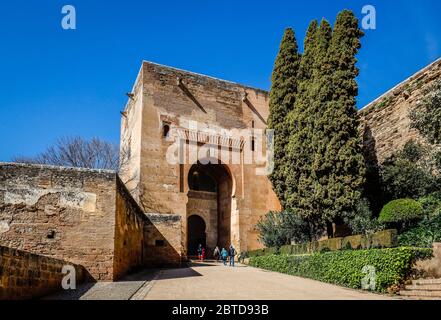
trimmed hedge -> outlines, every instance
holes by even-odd
[[[366,266],[371,266],[375,267],[376,275],[376,284],[375,291],[382,292],[386,292],[389,287],[402,283],[409,275],[412,270],[413,263],[417,260],[432,257],[432,249],[419,248],[401,247],[399,248],[373,249],[367,250],[350,250],[321,253],[315,253],[311,255],[271,255],[255,257],[251,257],[249,263],[252,266],[264,269],[312,279],[357,289],[361,288],[362,279],[367,275],[361,270]]]
[[[423,208],[421,204],[416,201],[412,199],[398,199],[390,202],[384,206],[380,213],[379,220],[380,223],[397,223],[406,222],[423,218]]]
[[[357,235],[340,238],[333,238],[325,240],[317,241],[301,244],[283,246],[278,250],[275,248],[268,248],[251,251],[247,253],[247,257],[253,257],[279,253],[289,255],[310,254],[316,252],[333,251],[349,249],[360,249],[383,248],[397,247],[397,232],[394,228],[390,230],[383,230],[370,235]]]

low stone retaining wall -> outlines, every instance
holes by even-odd
[[[441,243],[433,243],[433,256],[431,259],[422,261],[418,261],[416,265],[416,269],[420,272],[422,276],[430,278],[441,278]]]
[[[344,249],[360,249],[383,248],[390,248],[397,247],[398,244],[397,239],[397,231],[393,229],[378,232],[371,235],[357,235],[339,238],[335,238],[307,243],[305,244],[290,245],[282,246],[279,250],[281,254],[310,254],[315,252],[328,251],[336,251]],[[264,249],[256,250],[248,253],[249,256],[259,256],[277,253],[277,248],[266,248]]]
[[[37,298],[62,290],[62,279],[67,275],[62,273],[63,266],[69,265],[74,267],[76,271],[76,283],[77,285],[89,279],[87,271],[81,266],[75,265],[65,261],[38,255],[6,247],[0,246],[0,300],[11,300],[32,299]]]

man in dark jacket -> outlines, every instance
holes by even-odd
[[[236,251],[234,247],[232,246],[234,245],[230,245],[229,252],[230,263],[230,267],[234,267],[234,261],[236,253]]]

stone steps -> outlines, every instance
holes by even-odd
[[[412,280],[412,284],[415,285],[430,285],[437,284],[441,285],[441,279],[420,279],[416,280]]]
[[[417,280],[413,280],[411,284],[405,286],[404,290],[402,290],[398,293],[405,299],[418,300],[441,300],[441,279],[419,279]]]

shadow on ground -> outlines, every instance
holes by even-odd
[[[158,269],[146,269],[126,276],[120,280],[115,282],[107,282],[85,283],[81,284],[74,290],[65,290],[43,298],[43,300],[130,300],[136,292],[147,283],[151,281],[157,275],[159,271]]]

